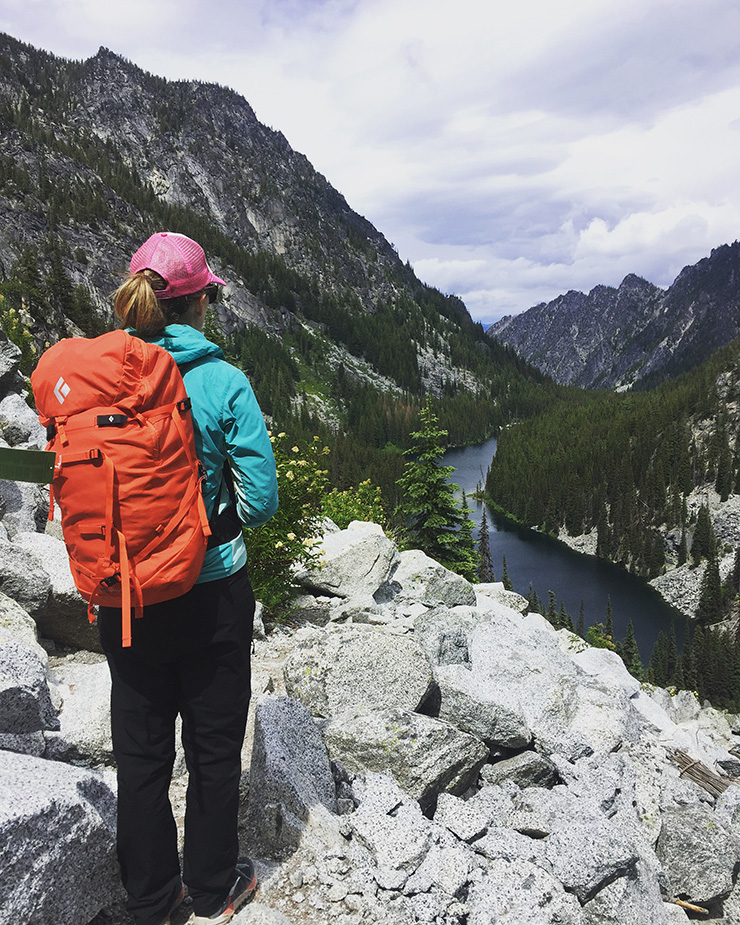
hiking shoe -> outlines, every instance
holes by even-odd
[[[218,911],[209,916],[194,916],[193,925],[222,925],[231,921],[238,907],[250,899],[255,892],[257,883],[253,862],[247,858],[240,858],[236,865],[236,879],[225,901]]]
[[[176,911],[183,902],[185,893],[184,892],[184,887],[181,888],[170,909],[165,920],[164,919],[163,925],[171,925],[171,917],[172,913]]]

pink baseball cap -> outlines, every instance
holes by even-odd
[[[167,285],[163,290],[154,290],[158,300],[169,299],[198,292],[211,283],[225,285],[224,281],[213,274],[207,263],[204,251],[198,243],[182,234],[170,232],[161,232],[151,235],[131,258],[130,269],[132,274],[148,269],[155,271],[164,279]]]

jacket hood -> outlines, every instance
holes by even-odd
[[[208,340],[203,333],[188,325],[182,324],[169,324],[162,333],[154,337],[144,338],[147,342],[156,344],[167,350],[173,357],[178,366],[187,364],[208,355],[224,359],[223,353],[220,347]]]

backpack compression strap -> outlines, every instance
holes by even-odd
[[[61,465],[80,463],[90,463],[102,465],[105,472],[106,484],[105,496],[106,500],[105,522],[103,526],[104,535],[108,542],[109,551],[108,558],[100,561],[97,573],[93,577],[97,584],[89,599],[88,606],[88,619],[91,624],[95,619],[94,606],[99,603],[106,590],[121,581],[122,631],[122,647],[131,647],[131,623],[132,585],[133,590],[135,618],[143,618],[143,596],[141,586],[132,563],[129,558],[125,536],[113,523],[113,506],[115,470],[112,461],[97,448],[88,451],[62,455]],[[117,540],[120,570],[116,570],[112,560],[112,555],[115,550],[114,534]]]

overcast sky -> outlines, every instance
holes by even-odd
[[[616,285],[631,271],[659,285],[669,285],[683,266],[740,237],[740,3],[736,0],[366,0],[130,0],[112,4],[94,0],[0,0],[0,31],[67,58],[89,58],[102,44],[160,76],[218,82],[243,93],[262,122],[278,130],[397,247],[424,281],[462,297],[475,318],[488,323],[574,289],[587,290],[600,283]]]

